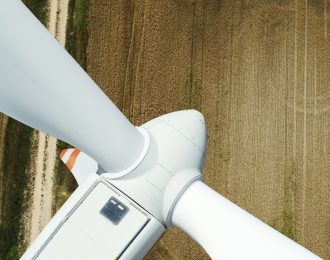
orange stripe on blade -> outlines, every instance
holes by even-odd
[[[71,170],[72,170],[73,167],[79,154],[80,154],[80,150],[79,149],[75,149],[71,154],[67,162],[66,161],[66,165],[70,171]]]
[[[61,160],[63,158],[68,149],[65,149],[61,151],[60,156]]]

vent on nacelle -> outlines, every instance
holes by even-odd
[[[104,216],[114,224],[116,225],[122,220],[129,210],[129,208],[122,203],[116,198],[113,195],[104,206],[101,210],[100,213]]]

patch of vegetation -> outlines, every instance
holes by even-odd
[[[284,224],[282,229],[281,232],[288,237],[294,240],[296,240],[296,233],[295,220],[294,213],[292,210],[288,210],[288,209],[283,212],[283,220]]]
[[[49,19],[49,10],[48,5],[49,1],[47,0],[23,0],[24,3],[30,10],[38,19],[38,20],[44,24],[46,27]]]
[[[200,81],[196,80],[194,76],[193,70],[189,70],[186,77],[185,84],[185,88],[184,97],[182,101],[178,104],[178,109],[195,109],[199,110],[200,109],[201,99],[201,92],[202,90]]]
[[[58,163],[56,164],[55,173],[55,179],[53,195],[54,197],[53,210],[52,208],[53,213],[56,213],[59,209],[65,202],[78,186],[76,180],[75,180],[73,175],[62,161],[58,160]],[[58,140],[57,147],[57,154],[61,154],[59,153],[64,149],[72,147],[68,144],[60,140]]]
[[[284,201],[283,222],[283,226],[281,230],[282,233],[290,238],[294,240],[296,240],[297,234],[296,225],[297,227],[297,219],[295,211],[295,206],[297,198],[296,199],[297,190],[297,186],[296,182],[295,177],[297,170],[294,165],[291,171],[289,171],[290,174],[285,178],[284,195],[285,201]]]
[[[294,165],[293,168],[290,172],[289,170],[285,178],[284,193],[284,207],[283,211],[281,215],[274,219],[269,223],[272,227],[293,240],[297,241],[297,214],[295,206],[297,202],[296,193],[297,195],[297,185],[295,179],[296,170]]]
[[[88,23],[90,0],[70,0],[69,5],[68,12],[68,16],[66,38],[66,48],[68,51],[85,70],[87,66],[87,56],[88,34]]]
[[[1,180],[3,189],[1,191],[2,204],[0,220],[0,259],[18,259],[19,254],[18,247],[22,239],[20,236],[20,229],[21,217],[24,210],[24,192],[28,185],[28,179],[27,172],[30,155],[30,142],[32,131],[32,129],[22,124],[15,120],[10,118],[7,125],[5,141],[5,147],[3,156],[3,175]]]

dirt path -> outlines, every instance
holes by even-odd
[[[40,132],[35,132],[33,136],[32,142],[35,148],[35,156],[32,156],[31,160],[33,163],[31,170],[35,175],[33,186],[33,191],[30,223],[30,242],[32,242],[42,229],[48,222],[52,215],[52,204],[53,198],[52,193],[53,185],[54,169],[57,155],[56,148],[57,141],[55,138]],[[49,21],[48,28],[51,33],[55,36],[63,47],[65,44],[65,39],[67,16],[68,0],[53,0],[50,2],[49,13]]]
[[[205,114],[208,131],[208,148],[204,174],[206,182],[213,188],[266,222],[326,259],[330,259],[330,174],[330,137],[329,133],[330,117],[329,67],[330,48],[327,28],[330,20],[329,1],[210,1],[136,1],[92,0],[90,10],[88,53],[88,72],[109,96],[135,124],[140,124],[161,114],[183,108],[198,108]],[[155,248],[149,259],[198,259],[207,258],[204,252],[186,236],[174,228],[166,234]]]

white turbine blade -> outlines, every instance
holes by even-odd
[[[251,259],[255,260],[260,259],[276,259],[287,260],[297,259],[301,260],[306,259],[321,259],[306,249],[256,218],[220,195],[203,183],[199,181],[192,184],[182,196],[175,207],[172,218],[172,223],[187,233],[203,247],[213,259]]]
[[[127,119],[97,86],[93,81],[74,60],[47,31],[43,26],[19,0],[2,0],[0,11],[0,111],[30,126],[50,134],[69,143],[85,152],[93,158],[106,170],[113,172],[121,171],[131,165],[139,156],[143,148],[143,136]]]

